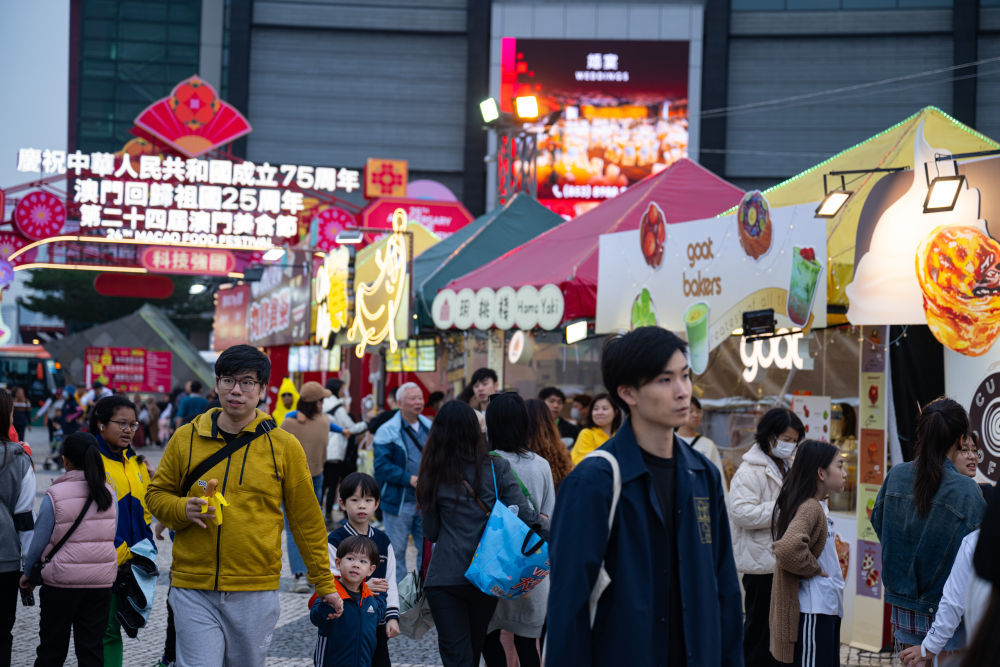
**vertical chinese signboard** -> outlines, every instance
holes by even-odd
[[[92,347],[85,349],[85,359],[88,378],[88,385],[97,381],[118,392],[169,392],[171,385],[172,354],[168,351],[149,351],[144,348]]]
[[[232,345],[246,343],[261,347],[288,344],[305,341],[309,338],[310,320],[310,280],[308,270],[303,266],[294,268],[267,267],[260,281],[220,291],[217,296],[214,328],[213,349],[220,351]]]
[[[848,579],[848,586],[855,588],[854,619],[851,645],[874,651],[881,650],[883,620],[881,547],[870,520],[878,491],[885,478],[886,460],[886,421],[888,396],[886,391],[888,326],[863,326],[862,330],[860,387],[857,522],[858,536],[855,553],[850,564],[855,576]]]

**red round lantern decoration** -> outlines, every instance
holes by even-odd
[[[18,230],[26,237],[31,240],[41,240],[57,234],[64,226],[66,219],[66,206],[60,198],[50,193],[42,191],[35,191],[20,199],[14,213],[14,220]]]
[[[357,223],[356,217],[342,208],[332,206],[323,208],[316,216],[317,226],[317,248],[328,251],[337,247],[336,238],[339,233],[349,228],[356,227]]]
[[[8,261],[15,266],[21,264],[25,259],[25,254],[20,255],[11,261],[10,255],[28,244],[28,240],[16,232],[0,232],[0,258]]]

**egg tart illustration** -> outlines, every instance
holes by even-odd
[[[967,356],[980,356],[989,350],[1000,333],[1000,244],[976,228],[969,226],[944,226],[934,230],[921,242],[916,255],[916,273],[923,297],[923,306],[928,325],[936,339],[949,348]]]
[[[738,207],[737,216],[740,243],[747,255],[756,260],[768,252],[771,246],[772,234],[772,224],[769,211],[769,205],[761,192],[754,190],[745,194]]]

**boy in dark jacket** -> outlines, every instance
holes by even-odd
[[[338,615],[333,607],[319,599],[313,603],[310,614],[310,621],[318,627],[318,636],[314,656],[314,664],[318,667],[370,667],[376,646],[376,629],[386,611],[384,598],[374,595],[365,584],[365,579],[373,574],[379,557],[378,549],[374,541],[365,536],[356,535],[345,538],[337,549],[336,565],[341,574],[335,581],[336,589],[344,602],[343,614]]]
[[[368,536],[376,543],[379,555],[373,576],[367,583],[371,591],[386,600],[386,610],[383,622],[379,624],[377,631],[377,646],[371,667],[390,667],[391,663],[386,639],[397,636],[400,632],[398,620],[399,614],[398,590],[394,575],[395,571],[395,555],[390,541],[386,533],[371,526],[370,519],[379,505],[380,493],[376,479],[364,473],[354,472],[343,479],[339,486],[340,504],[348,516],[344,524],[329,534],[328,541],[331,546],[331,559],[342,541],[354,535]]]
[[[600,448],[613,456],[620,471],[620,496],[610,532],[608,523],[614,485],[610,461],[588,455],[561,484],[552,518],[550,538],[551,575],[545,667],[624,665],[632,667],[737,667],[743,665],[741,600],[719,470],[703,456],[674,436],[674,430],[687,422],[692,387],[684,342],[660,327],[642,327],[607,342],[602,359],[602,379],[614,402],[629,416],[614,436]],[[611,581],[591,611],[589,603],[602,560]]]

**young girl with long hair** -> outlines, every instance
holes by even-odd
[[[495,503],[494,470],[496,477],[496,489],[503,504],[518,506],[518,517],[529,525],[538,523],[538,514],[525,497],[507,460],[489,456],[476,413],[470,405],[456,400],[444,404],[435,418],[422,454],[416,489],[416,498],[423,515],[423,535],[436,545],[425,579],[425,590],[438,633],[439,651],[444,667],[465,667],[479,664],[487,629],[499,599],[485,594],[466,580],[464,574],[472,559],[488,519],[476,498],[489,509]]]
[[[111,587],[117,576],[117,561],[114,543],[117,525],[117,514],[111,488],[106,482],[102,458],[95,438],[86,432],[76,432],[66,437],[62,444],[61,453],[65,473],[54,480],[42,500],[31,546],[25,559],[25,570],[30,572],[35,562],[50,556],[54,546],[66,535],[85,506],[89,503],[82,520],[66,541],[43,567],[41,573],[39,640],[35,667],[63,665],[67,655],[71,627],[73,632],[76,655],[80,666],[104,664],[102,642],[111,603]],[[19,581],[22,589],[32,589],[26,575]]]
[[[969,421],[964,408],[952,399],[941,397],[925,405],[917,421],[915,461],[893,465],[878,494],[871,515],[871,523],[881,542],[885,599],[891,606],[891,620],[898,649],[921,644],[931,627],[943,593],[944,586],[963,539],[980,525],[985,507],[983,495],[975,481],[958,470],[948,456],[961,448],[969,428]],[[952,651],[962,648],[965,642],[964,628],[960,627],[941,650]]]
[[[845,585],[835,547],[834,528],[824,501],[831,494],[843,491],[847,476],[838,448],[825,442],[805,440],[798,447],[794,462],[781,487],[772,518],[772,530],[775,565],[770,611],[770,650],[776,660],[806,667],[840,667],[840,624],[843,613],[843,593]]]
[[[550,411],[543,400],[530,399],[524,402],[528,418],[527,435],[528,449],[538,454],[548,461],[551,471],[554,485],[557,491],[559,485],[572,470],[573,466],[569,451],[563,443],[561,439],[555,422]]]

